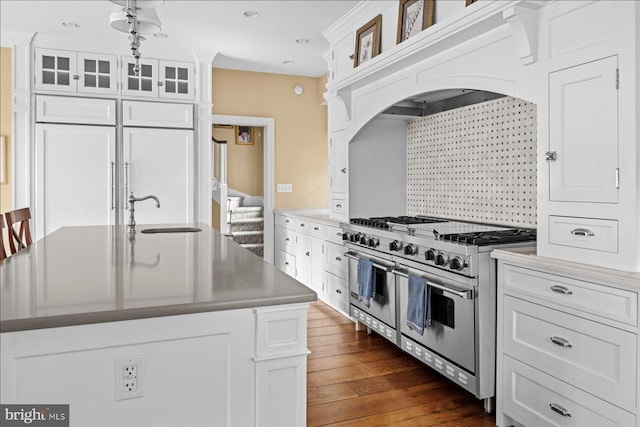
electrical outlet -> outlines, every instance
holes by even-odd
[[[116,390],[116,401],[143,397],[143,384],[142,379],[144,358],[143,354],[124,357],[116,358],[115,362]]]
[[[277,192],[281,193],[284,192],[292,192],[292,184],[277,184]]]

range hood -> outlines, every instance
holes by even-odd
[[[504,97],[507,95],[485,91],[469,89],[445,89],[417,95],[396,103],[379,114],[383,117],[393,116],[397,118],[405,118],[409,119],[431,115],[445,111]]]

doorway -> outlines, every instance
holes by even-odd
[[[214,140],[213,145],[212,173],[214,190],[212,200],[212,224],[217,223],[220,232],[224,234],[234,233],[229,228],[229,210],[244,211],[240,216],[256,216],[247,210],[237,209],[239,199],[226,200],[231,196],[232,198],[241,197],[240,203],[245,206],[255,206],[262,201],[263,232],[263,259],[273,265],[273,226],[274,156],[274,118],[220,115],[212,115],[213,133]],[[243,170],[235,170],[241,167],[242,162],[252,162],[261,147],[261,157],[262,161],[261,168],[261,178],[262,194],[253,199],[256,183],[255,170],[243,177]],[[246,227],[251,228],[249,220],[245,220],[240,228]],[[229,162],[229,154],[235,154],[233,162]],[[251,242],[251,233],[246,233],[248,242]],[[241,188],[234,188],[228,184],[231,177],[231,184]],[[215,140],[227,142],[216,144]],[[230,171],[228,166],[233,166],[234,170]]]

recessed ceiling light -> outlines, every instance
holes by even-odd
[[[296,62],[292,60],[285,60],[281,62],[286,65],[294,64]]]
[[[167,38],[169,37],[168,34],[161,32],[157,33],[156,34],[155,32],[154,37],[159,38]]]
[[[259,12],[255,11],[246,11],[242,13],[244,14],[243,15],[248,18],[255,18],[259,16],[260,15]]]
[[[62,25],[67,28],[74,29],[76,29],[80,27],[79,24],[72,22],[68,22],[64,21],[66,22],[62,22]]]
[[[296,43],[301,44],[307,44],[311,41],[309,39],[303,38],[299,38],[301,39],[296,39]]]

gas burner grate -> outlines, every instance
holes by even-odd
[[[415,216],[398,216],[396,217],[382,217],[360,218],[352,218],[349,223],[353,224],[380,229],[388,230],[395,225],[400,225],[404,226],[411,225],[446,222],[448,220],[439,219],[439,218]]]
[[[441,240],[450,241],[481,246],[486,245],[512,243],[532,241],[536,241],[536,231],[528,229],[508,229],[506,230],[492,231],[461,233],[442,234],[438,236]]]

